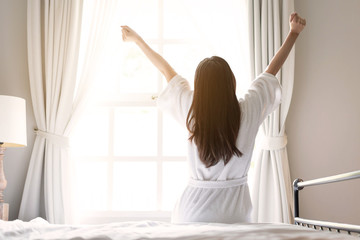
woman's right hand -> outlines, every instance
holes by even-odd
[[[139,41],[140,39],[141,41],[141,38],[134,30],[127,26],[121,26],[122,30],[122,35],[123,41],[128,42],[135,42],[135,43]]]
[[[296,13],[295,12],[290,15],[289,23],[290,21],[290,32],[296,33],[299,34],[304,28],[306,24],[306,20],[302,18]]]
[[[290,24],[290,31],[287,37],[282,45],[275,55],[266,69],[265,72],[269,73],[275,76],[278,72],[284,63],[290,52],[299,34],[304,28],[306,24],[306,20],[301,18],[297,13],[292,13],[289,20]]]

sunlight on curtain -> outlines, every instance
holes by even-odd
[[[140,34],[154,50],[160,53],[173,67],[181,75],[188,79],[192,86],[196,67],[203,58],[217,55],[227,60],[237,79],[237,91],[238,97],[242,96],[250,84],[250,68],[248,60],[247,9],[244,1],[232,0],[219,1],[215,0],[119,0],[117,13],[112,22],[110,33],[103,53],[104,57],[95,76],[94,90],[91,96],[91,102],[83,116],[71,140],[73,148],[73,158],[76,163],[75,174],[74,205],[77,211],[92,212],[154,212],[154,216],[160,212],[170,211],[187,183],[186,149],[187,133],[185,127],[181,126],[168,116],[160,112],[151,96],[157,96],[166,86],[166,81],[135,44],[122,42],[120,25],[128,25]]]

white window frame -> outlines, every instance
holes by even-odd
[[[149,93],[121,94],[114,99],[96,102],[96,107],[104,107],[109,109],[109,131],[108,135],[109,147],[107,156],[77,156],[77,161],[87,162],[92,161],[103,162],[107,162],[107,178],[108,182],[107,189],[107,202],[106,211],[85,211],[77,214],[76,221],[82,223],[101,223],[119,221],[153,220],[156,221],[170,221],[171,215],[171,211],[165,211],[161,210],[162,206],[163,191],[162,187],[163,179],[163,162],[186,162],[186,156],[163,156],[163,114],[161,110],[157,109],[158,128],[157,137],[157,156],[114,156],[114,116],[116,107],[156,107],[156,100],[159,94],[163,89],[164,78],[159,71],[157,79],[158,93]],[[134,162],[136,161],[157,162],[157,211],[116,211],[111,210],[113,203],[113,184],[114,180],[113,171],[114,162]],[[158,20],[158,39],[145,39],[149,45],[156,44],[158,47],[154,50],[163,55],[164,46],[168,44],[187,44],[195,42],[182,39],[164,39],[163,23],[164,19],[163,4],[163,0],[158,0],[159,13]]]
[[[176,157],[163,155],[163,113],[157,108],[157,132],[157,156],[122,157],[114,155],[114,128],[115,124],[114,120],[115,110],[116,107],[155,107],[158,94],[163,90],[165,82],[163,77],[159,71],[157,77],[157,92],[140,94],[123,94],[116,97],[116,99],[110,99],[103,101],[97,103],[97,107],[105,107],[110,109],[109,113],[109,131],[108,138],[109,156],[77,157],[78,161],[86,161],[107,162],[107,176],[108,180],[107,191],[107,206],[105,211],[88,211],[80,213],[76,213],[76,218],[79,223],[99,223],[119,221],[151,220],[160,221],[169,221],[171,216],[171,211],[161,211],[163,192],[162,180],[163,176],[163,164],[166,162],[186,162],[186,156]],[[113,167],[115,162],[134,162],[137,161],[157,162],[157,211],[114,211],[110,210],[113,204],[113,188],[114,178]],[[172,44],[199,44],[198,40],[176,39],[164,39],[164,0],[157,0],[158,6],[158,35],[156,39],[145,39],[149,45],[155,45],[154,50],[163,56],[164,52],[164,46]],[[94,189],[94,195],[96,194]]]

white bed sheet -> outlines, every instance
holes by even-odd
[[[271,240],[310,240],[347,239],[351,240],[360,238],[343,234],[324,232],[293,225],[283,224],[206,224],[199,223],[193,224],[173,224],[162,222],[147,221],[131,222],[122,222],[99,225],[58,225],[50,224],[42,218],[37,218],[29,222],[25,222],[18,220],[6,222],[0,220],[0,239],[8,240],[31,239],[31,240],[38,239],[95,240],[103,239],[108,240],[116,239],[127,240],[150,239],[154,239],[201,240],[233,240],[237,239],[248,240],[262,239]]]

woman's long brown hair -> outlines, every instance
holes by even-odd
[[[198,149],[200,159],[204,163],[207,168],[215,165],[222,159],[226,165],[233,155],[242,156],[242,154],[236,146],[236,141],[240,126],[241,110],[235,93],[236,87],[236,82],[235,77],[228,63],[223,59],[216,56],[205,59],[199,63],[195,73],[194,88],[194,94],[193,101],[186,120],[187,127],[190,133],[189,141],[194,141]]]

